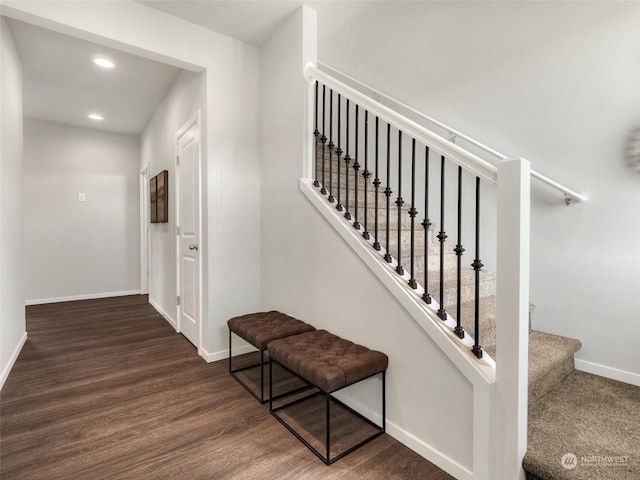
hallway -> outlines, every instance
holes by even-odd
[[[0,477],[8,479],[151,479],[162,478],[253,479],[447,479],[451,477],[387,435],[380,438],[329,467],[322,463],[270,416],[266,405],[260,406],[227,372],[227,361],[206,364],[186,340],[174,331],[148,303],[147,296],[132,296],[33,306],[27,307],[28,340],[2,391],[0,434]]]

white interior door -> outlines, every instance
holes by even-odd
[[[178,330],[200,350],[201,328],[201,263],[200,226],[200,122],[199,113],[176,134],[177,144],[176,172],[177,186],[177,235],[178,263],[177,267],[178,277]]]

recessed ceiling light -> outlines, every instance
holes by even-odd
[[[89,114],[88,117],[93,120],[100,121],[98,120],[103,120],[103,116],[99,114],[93,113],[91,114]]]
[[[115,64],[111,61],[103,57],[99,57],[94,59],[94,63],[99,66],[103,68],[110,69],[115,67]]]

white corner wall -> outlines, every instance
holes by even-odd
[[[24,279],[23,260],[24,255],[22,213],[23,139],[22,66],[11,35],[9,26],[4,17],[0,17],[0,152],[0,389],[1,389],[26,339]]]
[[[176,132],[200,110],[206,110],[206,74],[183,71],[177,77],[174,83],[150,120],[142,135],[141,169],[148,165],[150,178],[165,170],[169,171],[169,218],[167,223],[154,223],[149,225],[149,301],[176,327],[177,326],[176,283],[176,187],[175,160],[176,152],[175,139]],[[206,129],[206,119],[202,118],[202,129]],[[205,137],[201,151],[206,151]]]
[[[47,121],[27,118],[24,122],[24,172],[25,290],[27,304],[33,304],[140,293],[139,189],[140,137],[70,126]],[[77,200],[80,193],[85,195],[84,203]]]
[[[318,59],[510,156],[521,156],[530,160],[533,169],[589,196],[590,202],[564,207],[562,195],[534,181],[532,185],[531,244],[531,301],[537,306],[533,316],[533,328],[580,339],[584,347],[576,354],[578,368],[640,384],[640,360],[636,344],[640,334],[640,296],[636,295],[640,277],[640,223],[636,221],[640,195],[640,176],[625,163],[624,148],[629,131],[640,126],[640,112],[637,101],[640,69],[640,2],[475,2],[326,2],[318,7]]]
[[[351,340],[386,353],[390,360],[387,378],[387,432],[459,478],[471,478],[472,464],[473,388],[414,321],[298,189],[298,181],[302,174],[303,137],[305,89],[303,63],[315,60],[315,11],[303,6],[291,16],[262,48],[261,144],[262,148],[262,310],[277,309]],[[369,398],[376,398],[377,390],[368,390]]]
[[[260,308],[260,167],[259,135],[260,54],[258,49],[133,1],[105,2],[23,2],[11,0],[0,3],[1,14],[58,31],[104,44],[196,72],[206,71],[206,108],[204,112],[206,145],[203,154],[205,176],[203,188],[203,218],[204,230],[201,245],[205,260],[203,275],[203,355],[208,361],[224,358],[227,352],[226,322],[231,316]],[[168,312],[175,312],[175,295],[172,303],[166,307]],[[174,251],[169,259],[164,259],[166,265],[176,260]]]

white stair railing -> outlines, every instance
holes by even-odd
[[[358,163],[363,158],[358,158],[357,146],[355,150],[354,165],[349,164],[350,158],[348,134],[349,130],[349,114],[346,115],[347,131],[346,150],[343,152],[339,134],[335,145],[332,138],[333,100],[334,93],[338,95],[338,105],[342,105],[341,100],[346,101],[347,113],[349,102],[356,108],[355,137],[357,143],[358,133],[358,107],[365,113],[364,130],[368,133],[367,116],[375,120],[376,144],[375,148],[377,153],[378,119],[397,130],[397,143],[398,151],[397,158],[399,162],[397,177],[401,181],[401,164],[404,156],[401,152],[401,138],[409,137],[413,143],[412,160],[409,165],[411,169],[411,197],[409,214],[411,218],[411,279],[409,283],[415,294],[415,298],[420,298],[421,287],[416,288],[413,269],[413,242],[415,207],[413,196],[413,189],[415,162],[415,142],[417,141],[426,147],[425,159],[427,178],[430,154],[442,156],[442,166],[440,170],[444,172],[445,159],[453,162],[462,169],[476,176],[476,185],[482,180],[497,186],[497,229],[496,233],[497,245],[497,292],[496,299],[497,307],[496,330],[497,362],[488,364],[490,366],[495,365],[493,373],[483,377],[486,381],[481,381],[474,384],[474,411],[479,414],[476,424],[474,419],[474,457],[477,453],[478,458],[474,460],[474,478],[480,478],[503,479],[524,479],[524,472],[521,465],[526,448],[527,430],[527,388],[528,356],[529,270],[530,244],[529,240],[530,202],[530,179],[535,178],[565,194],[568,205],[571,200],[586,201],[587,197],[572,190],[557,182],[530,170],[530,162],[521,158],[509,158],[445,125],[420,113],[409,107],[391,99],[387,103],[395,103],[397,108],[381,103],[379,94],[372,95],[363,92],[374,92],[371,88],[356,80],[341,74],[343,78],[347,78],[352,85],[348,85],[323,70],[334,70],[324,64],[322,70],[312,64],[306,64],[304,71],[305,78],[309,83],[308,93],[305,137],[308,141],[305,147],[306,163],[303,170],[306,178],[301,179],[301,190],[317,205],[336,228],[346,225],[343,217],[350,219],[348,195],[345,207],[347,213],[342,215],[343,206],[340,202],[341,187],[340,182],[341,174],[339,169],[336,176],[329,166],[328,179],[325,179],[325,143],[328,150],[327,156],[337,155],[337,165],[341,165],[341,154],[344,153],[345,169],[353,169],[354,173],[345,173],[347,182],[350,174],[353,178],[356,199],[358,195],[358,183],[362,181],[364,185],[364,199],[366,205],[368,184],[375,185],[375,199],[380,192],[377,187],[382,183],[377,175],[377,155],[376,159],[376,173],[369,171],[366,163],[367,159],[366,140],[364,155],[364,171],[358,171],[363,166]],[[451,138],[445,138],[406,116],[398,110],[408,111],[432,123],[440,128],[473,146],[490,154],[499,159],[497,166],[481,158],[470,151],[453,142]],[[400,197],[401,185],[396,185],[399,197],[395,203],[398,205],[398,232],[402,229],[400,215],[403,205],[408,203]],[[325,130],[324,120],[325,114],[325,89],[329,90],[329,128]],[[319,132],[318,109],[318,92],[320,83],[322,87],[322,128]],[[358,244],[356,232],[352,229],[341,233],[354,247]],[[400,260],[400,239],[398,235],[397,258],[398,272],[403,279],[407,278],[406,271],[402,268]],[[381,250],[377,237],[371,239],[365,223],[364,236],[376,250]],[[487,367],[486,363],[482,363],[482,352],[476,340],[473,351],[479,359],[477,366]],[[438,310],[438,315],[443,321],[447,320],[441,296],[435,303],[442,311]],[[355,221],[353,225],[360,235],[362,229],[358,221],[358,203],[355,199]],[[473,372],[467,368],[470,361],[466,353],[461,357],[460,368],[466,363],[466,373]],[[440,339],[438,345],[450,356],[455,350],[445,346]],[[414,302],[407,311],[426,312],[429,309],[412,308],[419,304]],[[482,457],[489,456],[489,452],[493,452],[494,456],[488,467]],[[327,201],[335,207],[331,209],[320,207],[321,203]],[[386,218],[388,223],[389,213],[389,194],[384,192],[387,197]],[[442,291],[442,273],[443,265],[441,259],[440,268],[440,291]],[[387,139],[387,173],[389,170],[389,141]],[[425,238],[429,223],[428,218],[424,219]],[[442,173],[440,191],[444,191],[444,173]],[[385,260],[389,253],[389,240],[387,236]],[[314,149],[321,145],[321,154],[314,155]],[[395,288],[394,281],[385,282],[390,288]],[[423,297],[429,297],[429,292],[425,285]],[[334,177],[338,179],[337,190],[332,183]],[[460,192],[461,173],[458,175],[458,192]],[[476,255],[474,264],[478,264],[480,269],[482,265]],[[477,320],[477,300],[476,303],[476,335],[478,335]],[[322,184],[318,178],[318,171],[322,172]],[[441,202],[441,211],[445,200],[443,195]],[[490,412],[487,418],[479,418],[488,413],[487,408]],[[371,255],[364,253],[361,258],[367,258]],[[451,334],[448,338],[453,342],[455,337]],[[375,219],[377,236],[377,209]],[[315,128],[309,128],[313,124],[315,115]],[[425,217],[428,217],[427,209],[425,204]],[[458,206],[458,218],[460,218],[460,206]],[[425,193],[430,183],[426,182]],[[316,174],[312,183],[312,172]],[[372,183],[368,177],[375,177]],[[460,277],[458,261],[458,282]],[[340,123],[338,119],[338,131],[340,131]],[[456,330],[461,330],[459,322]],[[380,277],[389,280],[384,274]],[[476,300],[478,295],[476,282]],[[317,187],[322,187],[319,194]],[[349,191],[348,183],[345,192]],[[337,192],[337,203],[334,196]],[[440,222],[444,224],[444,216]],[[340,215],[336,215],[336,208]],[[334,165],[330,159],[329,164]],[[339,112],[337,118],[341,118]],[[476,208],[478,202],[476,196]],[[365,218],[367,214],[365,206]],[[458,296],[458,306],[460,301]]]
[[[392,97],[380,92],[352,77],[322,62],[318,62],[318,66],[321,71],[326,71],[344,83],[354,86],[363,93],[368,92],[369,98],[381,105],[385,105],[401,114],[410,115],[439,129],[447,134],[450,141],[455,142],[462,141],[488,154],[497,160],[506,160],[507,156],[451,127],[399,101]],[[588,197],[534,170],[530,170],[531,177],[562,193],[568,206],[572,202],[588,202]]]

